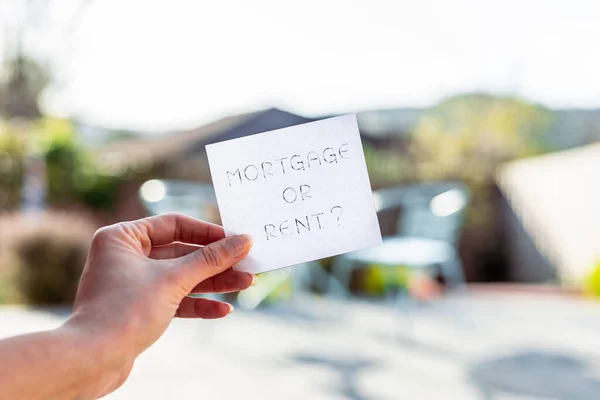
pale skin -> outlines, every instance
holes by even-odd
[[[178,214],[169,214],[114,225],[100,229],[95,235],[80,283],[72,315],[65,324],[54,330],[0,340],[0,399],[96,399],[113,391],[125,382],[137,357],[163,334],[173,318],[223,318],[233,310],[229,304],[212,300],[187,297],[189,293],[233,292],[245,289],[256,281],[252,274],[230,270],[232,266],[245,257],[253,244],[249,236],[242,235],[225,238],[221,227]]]

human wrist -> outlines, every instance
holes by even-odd
[[[66,323],[57,330],[62,335],[69,340],[82,356],[82,361],[90,363],[92,373],[103,375],[111,375],[133,362],[134,357],[129,355],[125,348],[121,337],[118,333],[107,330],[96,329],[94,325],[77,315],[73,315]]]

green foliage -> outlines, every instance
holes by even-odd
[[[416,125],[411,152],[416,161],[415,170],[418,180],[449,179],[458,179],[477,184],[492,180],[497,166],[501,163],[515,159],[539,154],[548,150],[550,146],[544,139],[553,120],[552,114],[549,110],[517,99],[478,94],[472,94],[450,98],[424,114]]]
[[[414,170],[410,159],[405,155],[401,156],[398,154],[380,150],[374,148],[365,142],[363,148],[370,179],[373,185],[378,186],[383,186],[390,183],[400,183],[409,182],[414,179]]]
[[[23,154],[21,150],[22,145],[18,139],[17,135],[12,132],[8,124],[0,120],[0,208],[11,209],[16,207],[19,203],[19,196],[23,178]]]
[[[545,141],[545,136],[554,120],[553,114],[549,110],[517,99],[478,94],[471,94],[453,97],[424,112],[418,120],[406,146],[408,149],[401,154],[383,149],[377,150],[365,143],[365,155],[371,178],[377,184],[401,183],[419,181],[453,179],[466,181],[475,184],[483,184],[491,180],[497,166],[503,162],[542,153],[550,149],[550,144]]]
[[[462,180],[475,187],[489,185],[493,180],[496,167],[500,164],[514,159],[536,155],[552,149],[546,138],[555,117],[552,112],[544,108],[518,99],[480,94],[468,94],[450,98],[423,112],[410,135],[397,141],[405,142],[400,146],[396,145],[383,149],[377,149],[364,143],[365,157],[372,182],[376,187],[394,184],[438,180]]]
[[[411,156],[414,161],[414,179],[418,181],[443,180],[460,180],[470,185],[473,197],[467,220],[468,225],[482,227],[482,241],[496,241],[493,237],[486,238],[490,231],[494,212],[493,199],[493,191],[496,169],[501,164],[515,159],[537,155],[549,150],[551,146],[545,139],[554,118],[552,112],[544,108],[515,98],[494,96],[483,94],[470,94],[453,97],[443,102],[422,115],[416,126],[411,147]]]
[[[0,132],[0,206],[6,209],[16,209],[20,201],[19,195],[22,188],[26,157],[35,157],[43,159],[45,163],[47,182],[47,200],[50,205],[63,205],[76,202],[95,209],[110,209],[114,204],[119,177],[97,168],[92,158],[76,143],[73,128],[70,122],[66,120],[45,118],[26,125],[21,125],[4,123]]]

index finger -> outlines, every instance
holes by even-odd
[[[189,244],[204,245],[212,243],[225,237],[224,231],[222,227],[218,225],[203,221],[182,214],[172,213],[142,219],[131,223],[141,229],[150,242],[150,247],[165,245],[175,242],[180,242]]]

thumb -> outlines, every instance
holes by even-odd
[[[250,236],[245,234],[228,237],[212,243],[200,249],[178,259],[180,266],[177,273],[181,283],[185,286],[186,290],[190,291],[199,283],[230,268],[245,257],[248,253],[252,245],[252,240]]]

